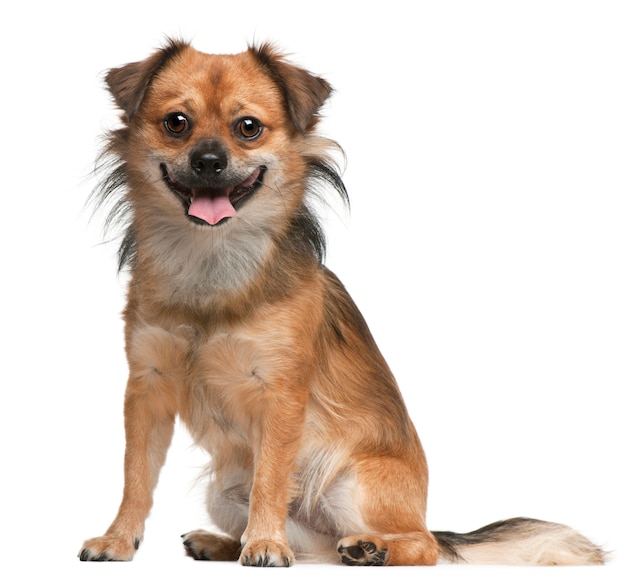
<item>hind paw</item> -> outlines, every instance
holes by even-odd
[[[337,550],[343,563],[348,565],[369,566],[380,566],[384,565],[387,554],[387,548],[380,542],[377,543],[373,541],[361,539],[354,537],[350,537],[340,540]]]
[[[198,530],[182,535],[184,548],[185,547],[186,554],[196,560],[227,561],[234,561],[238,559],[241,547],[239,542],[233,539],[227,537],[214,534],[202,530]]]

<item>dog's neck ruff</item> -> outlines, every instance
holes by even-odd
[[[237,219],[212,227],[198,225],[190,228],[188,221],[185,229],[165,222],[153,229],[145,240],[145,251],[152,270],[158,272],[162,283],[161,301],[167,304],[185,304],[198,308],[221,295],[233,293],[246,289],[263,268],[272,252],[274,244],[270,231],[248,223],[243,230],[235,223]]]

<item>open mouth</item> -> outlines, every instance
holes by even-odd
[[[267,168],[263,166],[256,168],[242,183],[217,188],[209,187],[188,187],[177,182],[172,179],[165,164],[161,164],[161,168],[163,179],[170,189],[181,201],[188,217],[193,221],[200,224],[213,226],[226,221],[237,214],[238,210],[248,201],[263,183],[263,176]]]

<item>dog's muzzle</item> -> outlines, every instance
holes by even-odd
[[[241,182],[229,185],[211,186],[211,182],[218,182],[216,178],[222,179],[222,174],[227,166],[226,159],[216,155],[205,152],[194,157],[193,152],[190,158],[190,165],[195,177],[194,184],[189,186],[173,178],[165,164],[161,164],[163,179],[169,188],[182,202],[188,217],[193,221],[200,224],[214,226],[236,215],[241,208],[253,195],[263,183],[263,177],[267,167],[260,166],[253,170],[251,174]],[[205,180],[198,181],[198,177]]]

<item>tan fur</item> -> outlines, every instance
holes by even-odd
[[[333,143],[315,134],[318,111],[330,92],[328,83],[284,61],[270,46],[253,48],[239,55],[207,55],[174,41],[147,60],[110,71],[106,80],[124,116],[122,128],[111,134],[109,150],[122,164],[133,242],[126,313],[126,348],[130,371],[125,401],[126,452],[124,496],[117,516],[104,536],[86,541],[80,555],[82,560],[130,560],[143,537],[145,519],[178,415],[197,442],[212,455],[208,508],[222,536],[195,530],[184,537],[188,553],[198,559],[229,559],[252,565],[291,565],[295,552],[320,554],[336,548],[346,564],[431,565],[439,558],[439,545],[425,524],[428,473],[425,456],[394,379],[356,306],[337,278],[322,265],[293,223],[306,201],[313,162],[326,162]],[[218,143],[228,152],[227,174],[238,183],[260,166],[267,169],[257,190],[232,218],[214,226],[192,223],[163,177],[163,167],[174,177],[188,173],[190,154],[202,142]],[[193,121],[192,129],[182,136],[169,135],[163,121],[170,112],[185,112]],[[244,115],[260,120],[264,130],[255,140],[244,140],[232,129]]]

